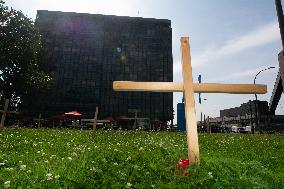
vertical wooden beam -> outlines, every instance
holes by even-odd
[[[39,113],[38,124],[38,128],[41,128],[41,119],[42,115],[40,114]]]
[[[98,113],[98,107],[96,107],[96,111],[94,116],[93,127],[94,132],[96,130],[96,126]]]
[[[201,163],[200,162],[199,148],[198,139],[197,127],[196,118],[195,105],[194,94],[193,83],[192,74],[191,59],[190,55],[189,38],[187,37],[182,37],[181,40],[181,50],[183,77],[184,88],[185,106],[186,129],[187,131],[188,153],[189,159],[192,163],[197,164]]]
[[[3,129],[4,128],[4,124],[7,112],[8,111],[9,99],[6,99],[5,102],[4,108],[2,112],[1,122],[0,125],[0,129]]]
[[[207,134],[211,134],[211,126],[209,121],[209,117],[208,115],[206,120],[207,128]]]
[[[133,129],[136,129],[137,125],[137,117],[138,111],[136,109],[135,114],[135,119],[133,127]]]

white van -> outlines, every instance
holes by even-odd
[[[246,133],[247,132],[251,132],[251,126],[245,126]]]

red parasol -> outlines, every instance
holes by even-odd
[[[76,111],[70,111],[72,112],[68,112],[64,113],[64,115],[66,118],[73,119],[80,119],[82,116],[82,114]]]

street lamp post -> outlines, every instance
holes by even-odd
[[[205,124],[205,114],[202,113],[202,110],[201,112],[201,122],[202,124],[202,119],[204,116],[204,120],[203,120]],[[208,99],[204,98],[203,101],[206,101]],[[200,101],[201,103],[201,100]]]
[[[259,124],[259,120],[258,111],[257,112],[258,108],[258,104],[257,102],[258,98],[257,100],[257,94],[255,94],[255,104],[254,102],[255,110],[255,126],[253,125],[252,129],[252,133],[254,133],[255,129],[256,126],[258,129]],[[265,69],[260,70],[255,76],[254,79],[254,84],[256,84],[256,79],[259,74],[264,71],[267,70],[275,68],[276,67],[273,66],[269,67]]]

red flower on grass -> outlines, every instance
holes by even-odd
[[[176,166],[176,170],[183,176],[189,176],[188,169],[190,165],[190,163],[189,159],[183,158],[181,158],[178,162]]]

